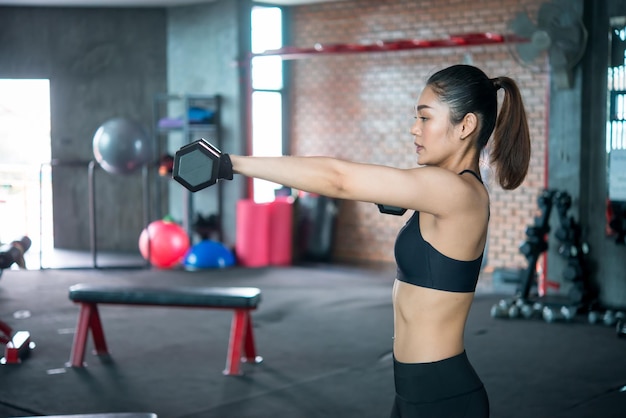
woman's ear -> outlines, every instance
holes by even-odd
[[[464,117],[461,123],[461,127],[460,136],[462,140],[466,139],[476,131],[478,123],[477,116],[473,113],[467,113]]]

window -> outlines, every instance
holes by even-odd
[[[611,61],[608,70],[608,80],[609,108],[607,125],[606,148],[608,154],[615,149],[626,149],[626,143],[626,61],[625,57],[626,37],[626,27],[621,26],[613,27],[611,33]]]
[[[28,268],[38,267],[39,261],[36,256],[42,247],[51,248],[53,244],[52,225],[52,192],[50,166],[46,165],[51,158],[50,123],[50,94],[49,79],[0,79],[0,243],[6,244],[25,235],[32,239],[32,247],[25,255]]]
[[[259,156],[282,156],[283,132],[283,64],[280,56],[258,56],[253,58],[251,63],[252,99],[252,155]],[[252,45],[252,53],[260,53],[267,50],[282,48],[283,44],[283,34],[282,10],[277,7],[253,6],[252,11],[251,23]],[[261,203],[274,200],[275,192],[281,185],[257,179],[253,179],[253,197],[256,202]]]
[[[626,167],[626,19],[622,18],[618,22],[614,22],[611,31],[611,52],[608,73],[608,113],[606,133],[606,147],[608,166],[608,183],[609,199],[615,201],[626,201],[626,178],[624,174],[624,167]]]

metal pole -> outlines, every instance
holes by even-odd
[[[90,244],[93,268],[97,268],[97,245],[96,232],[97,234],[96,225],[96,212],[95,189],[95,169],[96,163],[94,160],[90,160],[88,167],[89,189],[89,209],[90,231]]]

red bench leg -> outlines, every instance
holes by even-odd
[[[256,355],[252,325],[252,321],[250,315],[250,311],[246,309],[236,309],[233,315],[227,356],[226,367],[223,373],[226,375],[241,375],[240,368],[242,357],[242,350],[246,354],[245,360],[250,362],[259,363],[262,359]]]
[[[244,345],[244,350],[245,356],[242,360],[249,363],[259,363],[263,360],[261,356],[257,356],[252,323],[252,317],[250,316],[248,310],[248,318],[245,336]]]
[[[91,328],[94,343],[95,353],[99,355],[108,353],[107,347],[98,310],[97,305],[92,303],[81,303],[78,321],[74,337],[70,358],[70,367],[83,367],[88,334]]]
[[[108,355],[108,349],[105,338],[103,328],[98,309],[96,304],[93,304],[90,320],[89,326],[91,330],[94,344],[94,353],[97,355]]]

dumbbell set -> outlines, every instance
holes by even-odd
[[[599,324],[611,327],[615,327],[616,333],[619,338],[626,338],[626,312],[620,310],[610,309],[603,310],[605,311],[593,310],[589,312],[587,317],[589,324]]]
[[[595,299],[595,295],[590,285],[586,272],[585,258],[589,252],[589,246],[583,239],[581,226],[568,213],[572,203],[572,199],[568,192],[546,189],[538,196],[537,202],[540,212],[539,216],[534,218],[534,223],[526,228],[526,239],[518,248],[528,261],[527,267],[520,272],[520,285],[514,297],[502,300],[494,305],[491,310],[491,316],[495,318],[529,318],[540,317],[546,322],[565,321],[573,321],[579,312],[587,312]],[[551,230],[549,222],[553,207],[557,210],[559,222],[555,237],[558,241],[558,254],[566,260],[566,265],[561,272],[563,281],[568,283],[569,291],[567,295],[545,295],[531,294],[532,285],[537,284],[537,265],[540,255],[548,249],[547,237]]]
[[[613,326],[621,320],[625,319],[625,313],[621,311],[610,309],[603,311],[593,310],[588,313],[588,322],[591,324],[603,324],[607,326]]]
[[[505,318],[512,319],[521,318],[525,319],[542,318],[545,322],[550,323],[561,321],[568,322],[574,319],[578,310],[577,306],[557,305],[547,305],[537,302],[526,301],[518,298],[519,299],[502,299],[496,304],[492,306],[490,314],[494,318]]]
[[[233,180],[233,170],[229,155],[222,152],[203,138],[201,138],[180,148],[175,154],[173,162],[172,173],[172,177],[191,192],[195,192],[211,186],[215,184],[221,179]],[[407,209],[387,205],[377,204],[378,209],[381,213],[399,216],[403,215]]]

